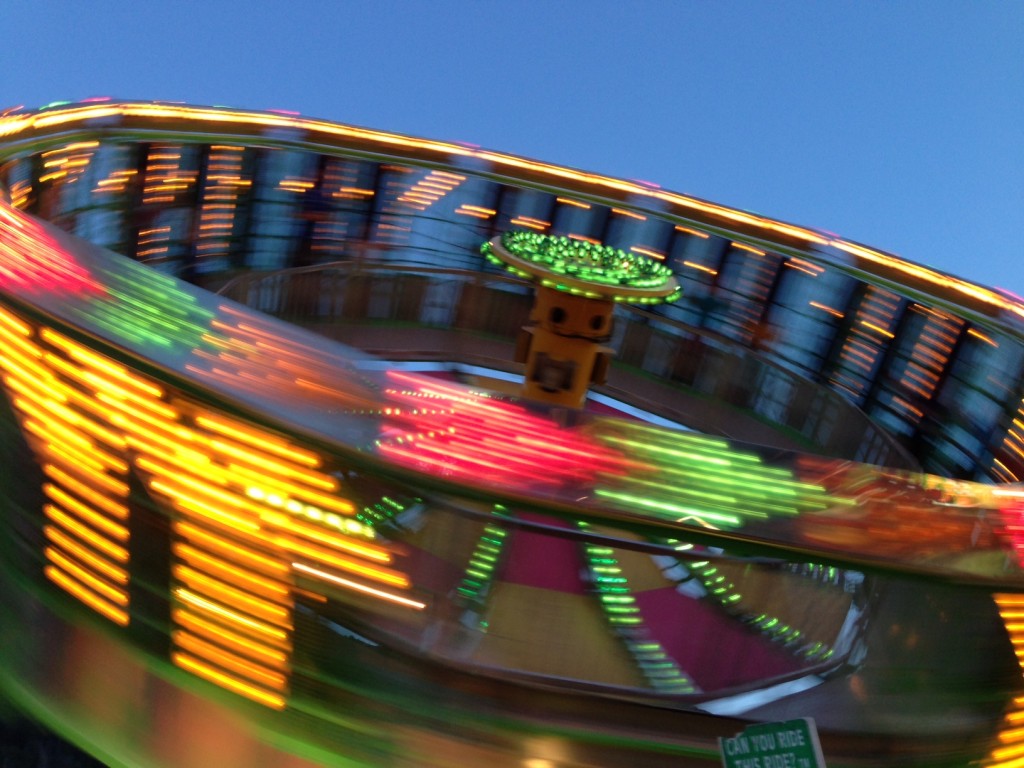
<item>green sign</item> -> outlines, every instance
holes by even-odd
[[[749,726],[734,737],[718,739],[724,768],[826,768],[813,719],[803,718],[784,722],[768,723]]]

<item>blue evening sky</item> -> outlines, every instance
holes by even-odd
[[[742,2],[561,0],[504,2],[288,0],[165,2],[85,0],[5,0],[0,31],[0,106],[40,104],[99,95],[279,109],[385,130],[473,144],[616,176],[648,180],[674,190],[835,233],[974,280],[1024,293],[1024,2],[928,0],[920,2]]]

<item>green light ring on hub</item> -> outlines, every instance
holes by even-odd
[[[670,269],[652,259],[611,247],[574,239],[521,231],[509,231],[481,245],[481,251],[488,260],[513,274],[539,283],[543,286],[590,298],[633,303],[666,303],[674,301],[681,295],[681,290]]]

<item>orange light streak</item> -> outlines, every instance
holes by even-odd
[[[287,678],[279,672],[267,669],[183,630],[172,631],[172,640],[176,646],[220,667],[255,682],[283,692],[287,684]]]
[[[128,508],[91,487],[49,463],[44,469],[45,474],[65,488],[73,492],[89,503],[119,520],[127,520],[129,513]]]
[[[107,474],[100,468],[98,472],[95,467],[89,467],[71,460],[70,457],[64,456],[51,451],[49,459],[61,458],[65,460],[61,464],[68,473],[76,475],[84,481],[93,486],[104,489],[110,493],[123,498],[128,495],[128,485]],[[52,477],[52,472],[62,472],[54,463],[47,463],[43,465],[44,472]]]
[[[286,630],[276,626],[254,619],[181,587],[177,587],[174,591],[175,596],[182,601],[221,620],[248,631],[267,638],[281,647],[289,648],[289,638]]]
[[[106,602],[83,586],[73,580],[63,572],[53,566],[49,565],[44,568],[45,576],[81,602],[120,626],[127,626],[129,622],[129,614],[123,610]]]
[[[44,534],[49,541],[98,573],[103,575],[112,581],[126,587],[128,583],[128,575],[126,571],[117,567],[79,544],[60,529],[51,525],[45,525]]]
[[[244,683],[217,670],[198,659],[187,654],[179,652],[174,652],[171,657],[174,663],[184,669],[212,683],[274,709],[284,709],[285,701],[283,697],[265,691],[257,687]]]
[[[230,630],[221,624],[209,621],[194,613],[179,608],[172,611],[172,621],[182,627],[215,642],[230,644],[234,650],[247,655],[254,660],[285,670],[288,666],[288,654],[273,647],[262,645],[243,635]]]
[[[766,255],[765,251],[763,251],[743,243],[733,241],[729,244],[734,248],[746,251],[754,254],[760,256]]]
[[[717,276],[718,273],[717,270],[711,268],[694,262],[683,260],[684,267],[685,266],[705,272],[713,276]]]
[[[636,253],[647,256],[656,260],[663,261],[665,258],[665,254],[659,252],[651,249],[640,246],[631,246],[629,250]]]
[[[381,568],[375,568],[348,558],[338,556],[332,551],[324,549],[292,537],[284,535],[277,535],[272,538],[273,542],[285,550],[295,555],[301,555],[320,563],[394,586],[405,588],[409,586],[409,581],[403,574]]]
[[[187,544],[178,542],[172,545],[172,552],[183,561],[194,568],[203,570],[213,576],[239,587],[267,597],[283,604],[289,604],[291,595],[289,586],[281,582],[261,577],[247,570],[230,565]]]
[[[172,575],[192,592],[208,598],[220,604],[227,605],[252,617],[287,630],[291,630],[290,610],[266,599],[252,595],[245,591],[213,578],[188,566],[177,564],[172,568]]]
[[[968,328],[967,333],[996,348],[1000,345],[988,336],[973,328]]]
[[[893,333],[877,325],[866,320],[861,320],[860,324],[890,339],[896,337]]]
[[[258,571],[283,583],[288,577],[289,569],[280,561],[260,554],[252,549],[235,544],[188,522],[179,521],[174,524],[175,531],[191,543],[206,550]]]
[[[57,486],[51,483],[45,483],[43,487],[44,494],[59,505],[63,511],[74,514],[80,521],[87,524],[98,532],[119,542],[127,542],[129,535],[127,528],[117,524],[85,504],[72,497]]]
[[[107,583],[84,568],[53,547],[46,547],[44,552],[48,560],[71,578],[109,602],[125,609],[129,603],[128,595],[122,590]]]
[[[339,586],[418,610],[426,608],[426,603],[390,593],[355,582],[308,566],[300,563],[291,563],[294,569],[303,573]]]
[[[808,305],[824,311],[840,319],[844,317],[845,314],[833,308],[815,301],[810,301]]]
[[[517,226],[522,226],[539,231],[543,231],[550,226],[550,222],[546,222],[541,220],[530,217],[521,216],[510,219],[510,224]]]
[[[560,197],[556,197],[557,202],[565,204],[579,208],[587,210],[591,209],[591,205],[587,203],[567,198]]]

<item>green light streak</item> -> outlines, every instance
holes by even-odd
[[[637,507],[654,512],[660,513],[660,516],[672,519],[677,521],[683,518],[692,517],[724,525],[739,526],[743,523],[738,515],[724,514],[692,507],[685,507],[665,502],[604,489],[596,489],[596,495],[604,499],[621,502],[626,506]],[[767,517],[762,514],[754,516]]]
[[[406,504],[387,496],[382,496],[379,500],[370,505],[364,506],[362,510],[356,514],[356,518],[371,528],[375,529],[387,524],[394,524],[396,517],[414,504],[421,503],[422,499],[411,499]]]
[[[482,618],[484,607],[492,586],[508,532],[506,529],[495,523],[487,523],[478,540],[467,564],[462,581],[456,591],[467,610]],[[491,513],[500,517],[508,516],[503,507],[496,504]],[[487,622],[479,617],[477,627],[483,631],[487,632]]]
[[[803,632],[787,624],[777,617],[762,613],[757,615],[745,614],[740,603],[744,599],[735,584],[727,579],[711,561],[693,561],[685,565],[676,560],[676,565],[682,567],[685,573],[694,575],[704,587],[707,593],[705,597],[720,606],[727,614],[748,625],[769,639],[791,649],[797,655],[811,661],[822,661],[830,657],[833,652],[827,645],[817,642],[793,648],[803,637]]]
[[[746,521],[795,516],[808,512],[853,505],[854,499],[830,495],[822,485],[803,481],[788,468],[766,465],[758,453],[734,449],[723,439],[626,423],[616,423],[616,434],[607,429],[596,434],[601,440],[624,452],[637,462],[650,466],[623,477],[609,473],[601,475],[601,486],[596,489],[595,495],[626,510],[682,522],[688,521],[712,527],[741,528]]]
[[[130,262],[121,270],[107,273],[107,293],[95,296],[86,309],[78,312],[79,316],[109,331],[119,338],[143,345],[191,350],[203,344],[204,337],[211,332],[210,321],[216,316],[213,312],[198,305],[195,296],[184,289],[175,279]]]
[[[591,576],[598,589],[598,598],[609,624],[616,629],[619,636],[644,676],[654,689],[662,692],[686,694],[697,692],[697,686],[672,657],[667,654],[659,642],[650,637],[635,599],[629,590],[627,579],[620,569],[613,548],[584,542],[583,546]],[[576,526],[585,531],[589,526],[580,520]],[[611,580],[620,585],[611,588],[604,585]],[[615,574],[610,579],[608,574]]]

